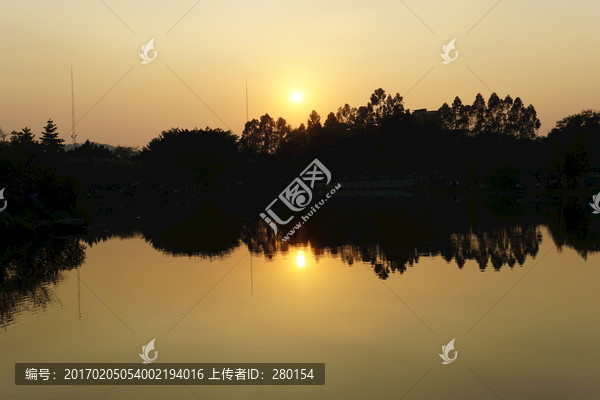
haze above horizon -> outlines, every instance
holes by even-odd
[[[535,106],[542,124],[540,134],[545,134],[561,118],[588,108],[600,109],[598,69],[600,58],[595,41],[600,35],[600,26],[594,21],[600,13],[600,3],[582,0],[566,3],[551,3],[533,0],[525,4],[506,0],[444,2],[440,0],[428,2],[381,0],[368,3],[336,0],[295,2],[222,0],[185,1],[178,4],[158,0],[102,1],[81,2],[70,0],[56,2],[7,0],[0,5],[1,47],[4,61],[1,66],[0,126],[7,132],[29,126],[38,136],[48,117],[56,122],[62,137],[70,144],[71,112],[70,65],[75,69],[76,114],[78,139],[114,145],[141,146],[171,127],[223,128],[241,134],[246,118],[246,80],[249,86],[249,119],[268,113],[274,118],[282,117],[295,127],[306,120],[311,110],[316,110],[322,117],[346,103],[356,107],[366,104],[372,91],[381,87],[388,93],[401,93],[408,109],[436,109],[458,96],[467,104],[480,92],[486,100],[493,90],[502,98],[509,94]],[[442,65],[442,46],[456,37],[457,59],[450,64]],[[156,59],[144,65],[137,53],[153,37]]]

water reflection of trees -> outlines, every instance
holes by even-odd
[[[547,226],[557,248],[572,247],[583,257],[598,250],[600,226],[581,200],[508,197],[459,198],[439,195],[424,195],[413,198],[375,199],[337,199],[321,209],[287,242],[282,241],[256,214],[248,215],[249,211],[260,207],[213,202],[180,206],[148,204],[146,209],[137,206],[133,214],[128,210],[111,214],[110,218],[102,218],[101,230],[93,226],[85,240],[90,244],[115,236],[122,237],[141,236],[159,251],[178,256],[223,257],[243,243],[253,252],[271,258],[295,245],[310,245],[316,257],[332,256],[340,258],[345,264],[369,263],[376,275],[383,279],[394,273],[402,273],[419,262],[422,257],[439,256],[462,269],[471,260],[482,270],[508,268],[523,265],[528,258],[537,256],[542,239],[541,226]]]
[[[52,287],[62,279],[62,272],[76,268],[82,264],[85,258],[84,246],[74,239],[46,239],[29,242],[22,244],[4,244],[2,250],[0,258],[0,326],[5,327],[13,323],[16,315],[23,312],[37,312],[45,309],[56,299]]]
[[[476,261],[480,269],[486,269],[489,263],[495,270],[499,270],[504,264],[512,268],[517,264],[523,265],[528,255],[534,257],[538,254],[542,236],[537,226],[533,225],[517,226],[495,230],[490,232],[477,232],[455,233],[451,234],[449,249],[440,251],[446,261],[454,260],[461,269],[467,260],[471,259]]]
[[[291,238],[290,245],[310,245],[317,258],[327,255],[338,257],[350,266],[358,262],[369,263],[380,278],[385,279],[394,272],[403,273],[418,262],[421,257],[440,256],[462,268],[468,260],[474,260],[481,270],[491,267],[498,270],[505,266],[512,267],[523,264],[528,257],[535,257],[538,253],[542,237],[539,227],[543,222],[538,209],[541,205],[534,201],[530,202],[517,199],[474,199],[436,198],[426,199],[361,200],[341,201],[334,206],[322,209]],[[285,251],[288,245],[274,240],[270,229],[259,222],[256,228],[242,238],[253,252],[273,254],[278,251]]]
[[[213,258],[227,255],[239,245],[240,233],[242,229],[240,220],[230,215],[220,208],[209,205],[205,205],[186,220],[164,225],[159,228],[153,224],[147,229],[143,230],[143,236],[153,247],[161,251],[175,255],[196,256]]]
[[[564,247],[572,248],[581,256],[585,259],[592,253],[600,251],[600,218],[596,215],[592,214],[591,209],[588,204],[589,199],[585,199],[571,197],[563,199],[554,199],[553,204],[553,212],[547,213],[546,220],[551,235],[559,251]]]
[[[160,251],[174,255],[217,257],[225,256],[243,243],[255,254],[261,254],[269,259],[295,245],[310,245],[316,257],[334,256],[351,266],[358,262],[369,263],[376,274],[383,279],[396,272],[403,273],[423,257],[439,256],[463,269],[468,261],[474,261],[480,270],[508,268],[523,265],[528,257],[536,257],[542,240],[541,226],[547,226],[557,248],[572,247],[583,257],[598,250],[600,226],[581,200],[509,196],[471,198],[434,194],[405,198],[339,198],[321,209],[287,242],[282,241],[256,214],[247,214],[254,209],[260,209],[260,205],[243,205],[221,202],[209,202],[177,206],[152,204],[136,207],[134,215],[128,210],[111,214],[114,222],[108,223],[114,232],[109,234],[104,230],[92,227],[86,241],[93,243],[100,238],[104,239],[112,234],[122,237],[139,235]]]
[[[93,245],[111,238],[141,237],[160,251],[177,256],[223,257],[244,243],[252,253],[271,258],[296,246],[310,245],[316,258],[333,256],[350,266],[360,263],[368,263],[378,278],[385,279],[394,273],[403,273],[424,257],[439,256],[462,269],[471,260],[480,270],[510,268],[524,264],[527,259],[538,255],[542,239],[541,227],[546,226],[557,249],[572,248],[584,258],[600,249],[600,218],[594,218],[582,199],[525,199],[513,198],[464,199],[432,197],[415,199],[341,199],[321,209],[287,242],[283,242],[255,214],[249,215],[227,204],[210,203],[177,207],[164,206],[159,214],[156,207],[117,210],[101,215],[101,222],[94,223],[82,241],[75,239],[47,239],[15,244],[2,244],[0,255],[0,326],[9,326],[20,312],[39,312],[55,301],[52,286],[61,280],[62,272],[80,266],[85,258],[83,242]]]
[[[125,205],[120,207],[102,209],[96,211],[88,233],[82,238],[90,247],[116,237],[122,239],[140,237],[161,252],[176,256],[195,256],[211,258],[225,256],[238,247],[242,229],[240,218],[227,210],[226,206],[210,203],[175,204],[166,202],[147,201],[142,204],[138,203]]]
[[[461,269],[469,259],[475,261],[481,270],[485,270],[490,264],[495,270],[499,270],[505,265],[512,267],[523,264],[528,256],[537,256],[541,239],[541,233],[535,225],[523,226],[518,226],[486,232],[478,231],[469,231],[462,233],[450,233],[447,243],[439,248],[421,248],[402,243],[400,240],[393,245],[387,246],[380,243],[373,243],[362,245],[343,245],[331,250],[331,255],[338,256],[347,264],[352,265],[357,261],[370,263],[374,272],[382,279],[386,279],[394,272],[403,273],[410,267],[419,262],[420,257],[437,256],[442,256],[448,263],[453,262]]]

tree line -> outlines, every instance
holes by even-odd
[[[39,138],[27,127],[7,134],[0,130],[0,187],[9,187],[8,192],[20,189],[22,195],[39,192],[38,184],[52,182],[51,176],[74,187],[96,185],[105,186],[144,182],[160,185],[196,186],[208,190],[242,186],[259,188],[289,180],[307,163],[318,157],[340,180],[409,179],[415,187],[435,188],[453,186],[510,190],[526,187],[574,189],[590,183],[600,169],[600,111],[587,110],[564,118],[544,137],[539,135],[540,123],[534,105],[526,105],[520,98],[500,97],[493,92],[487,101],[478,93],[472,104],[465,103],[458,97],[433,111],[407,109],[401,94],[389,95],[382,89],[376,89],[365,105],[354,107],[346,104],[322,118],[315,110],[311,112],[306,122],[294,128],[283,117],[274,118],[267,114],[247,122],[240,136],[220,129],[188,129],[174,128],[164,131],[141,149],[120,146],[112,148],[88,142],[65,151],[65,144],[51,118],[42,129]]]

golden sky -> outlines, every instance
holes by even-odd
[[[64,139],[69,138],[71,123],[70,65],[74,66],[78,142],[89,140],[116,145],[142,146],[162,131],[173,127],[219,127],[240,134],[246,118],[245,86],[248,81],[250,119],[266,113],[286,118],[294,127],[305,121],[313,108],[323,116],[347,102],[355,107],[366,103],[373,90],[381,87],[389,93],[400,92],[409,109],[435,109],[457,96],[470,103],[479,91],[487,98],[493,90],[501,96],[520,96],[526,104],[532,103],[538,111],[544,135],[560,118],[587,108],[600,108],[600,54],[598,49],[600,2],[591,0],[559,1],[474,0],[444,1],[387,0],[361,1],[351,0],[253,1],[225,0],[85,0],[1,0],[0,5],[0,125],[6,132],[28,126],[38,134],[49,117],[55,120]],[[144,65],[138,55],[141,46],[155,37],[156,60]],[[458,57],[452,64],[442,65],[442,46],[455,37]],[[300,102],[291,101],[293,91],[303,94]]]

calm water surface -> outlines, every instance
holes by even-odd
[[[401,244],[416,240],[403,232],[392,247],[387,237],[377,237],[371,245],[361,239],[329,246],[313,245],[326,239],[320,238],[282,248],[258,250],[256,242],[247,238],[220,255],[183,255],[157,248],[156,241],[139,234],[110,238],[94,243],[69,239],[48,250],[54,256],[41,277],[19,276],[13,283],[7,271],[2,296],[2,327],[0,331],[0,386],[2,399],[309,399],[599,399],[600,324],[597,317],[600,304],[597,288],[600,277],[600,254],[568,244],[568,233],[561,239],[546,226],[510,223],[502,227],[445,234],[447,249],[439,249],[437,235],[429,237],[430,249],[415,245],[409,257]],[[139,362],[140,347],[155,337],[160,362],[325,362],[327,383],[323,386],[151,386],[72,386],[38,387],[13,385],[15,362]],[[452,365],[442,365],[437,353],[454,337],[458,358]],[[27,256],[39,259],[48,256],[31,250]]]

